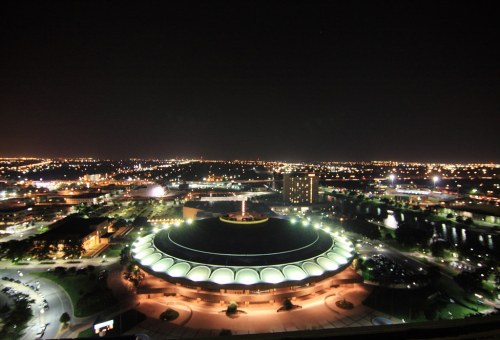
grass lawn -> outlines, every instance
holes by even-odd
[[[93,327],[91,327],[83,331],[78,334],[78,338],[88,338],[95,337],[95,335]]]
[[[483,281],[482,287],[485,292],[488,296],[489,299],[494,298],[495,293],[496,289],[496,285],[494,279],[494,277],[491,277],[487,280]]]
[[[439,311],[438,316],[439,318],[444,319],[459,319],[464,318],[475,313],[471,309],[461,306],[457,304],[453,304],[449,303],[446,307]]]
[[[119,257],[122,249],[123,245],[119,244],[112,244],[107,248],[103,254],[104,255],[106,255],[106,257]]]
[[[54,273],[48,272],[41,272],[36,274],[39,276],[51,280],[58,284],[67,292],[71,299],[73,306],[75,306],[80,296],[79,291],[85,288],[89,285],[89,281],[86,277],[80,276],[67,275],[64,277],[60,277]]]
[[[417,290],[395,289],[380,287],[375,287],[372,293],[363,303],[365,305],[376,310],[383,312],[401,319],[416,321],[424,321],[426,320],[423,313],[424,304],[428,296],[432,294],[434,291],[431,287],[427,287]]]
[[[475,307],[466,300],[466,296],[462,288],[451,279],[444,276],[442,276],[437,280],[436,285],[437,289],[438,289],[447,295],[451,298],[457,303],[463,307],[469,310],[469,314],[472,313]],[[472,308],[466,308],[470,306]]]
[[[101,285],[95,275],[83,274],[79,275],[66,273],[68,274],[60,276],[51,272],[38,272],[37,275],[55,282],[61,286],[69,295],[74,309],[75,316],[80,317],[92,315],[109,307],[115,302],[110,290]]]

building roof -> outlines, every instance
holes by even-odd
[[[195,262],[202,262],[216,265],[253,266],[277,264],[291,262],[313,257],[325,251],[332,246],[333,242],[330,236],[313,228],[305,228],[301,225],[292,224],[287,220],[275,218],[270,218],[255,224],[238,224],[226,222],[219,218],[207,218],[186,225],[181,228],[172,228],[160,231],[155,238],[154,244],[160,250],[167,252],[173,256]]]
[[[203,283],[214,288],[221,285],[231,287],[252,286],[265,287],[279,285],[295,284],[304,280],[317,280],[326,276],[330,276],[342,270],[352,261],[354,254],[354,247],[348,239],[320,225],[311,226],[308,220],[300,221],[266,218],[250,221],[234,221],[223,217],[180,223],[136,240],[132,247],[133,258],[145,269],[154,274],[176,282],[184,281],[188,284]]]
[[[86,236],[96,229],[94,227],[105,221],[108,221],[108,218],[104,217],[88,218],[83,218],[75,216],[69,216],[53,224],[51,229],[43,234],[36,236],[37,239],[43,239],[54,240],[67,239],[71,237],[82,238]]]
[[[106,194],[101,192],[97,193],[91,192],[93,193],[84,193],[72,195],[66,195],[63,197],[68,198],[82,199],[91,198],[97,198],[105,195]]]
[[[189,201],[185,202],[184,206],[189,208],[193,208],[201,210],[207,211],[218,214],[225,214],[236,211],[239,211],[241,206],[241,201],[231,201]],[[260,203],[255,203],[247,200],[246,204],[249,211],[253,211],[259,213],[265,214],[268,216],[277,216],[267,205]]]
[[[26,210],[30,207],[28,206],[0,206],[0,213],[12,213],[19,212],[25,210]]]

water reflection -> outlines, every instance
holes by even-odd
[[[394,215],[393,211],[388,210],[388,214],[387,218],[383,220],[385,227],[392,229],[397,229],[398,227],[398,223]]]

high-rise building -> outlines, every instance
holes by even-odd
[[[284,174],[283,191],[283,197],[286,202],[294,204],[312,204],[318,202],[318,192],[319,176],[313,173],[290,173],[288,174]]]

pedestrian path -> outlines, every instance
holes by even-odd
[[[176,297],[162,297],[149,299],[145,297],[141,298],[137,309],[148,316],[146,320],[127,332],[127,334],[146,333],[153,339],[201,338],[218,336],[225,330],[233,335],[240,334],[254,334],[337,328],[368,326],[373,325],[372,320],[376,317],[384,317],[396,323],[402,322],[388,315],[371,309],[361,304],[371,291],[371,287],[361,284],[354,284],[347,287],[333,288],[320,295],[319,294],[307,300],[295,301],[296,304],[302,305],[301,309],[278,313],[279,303],[240,307],[244,312],[232,318],[225,315],[225,306],[195,302],[188,302]],[[160,321],[158,316],[169,306],[180,313],[179,317],[172,322]],[[347,311],[336,306],[335,302],[344,298],[353,303],[354,308]]]

